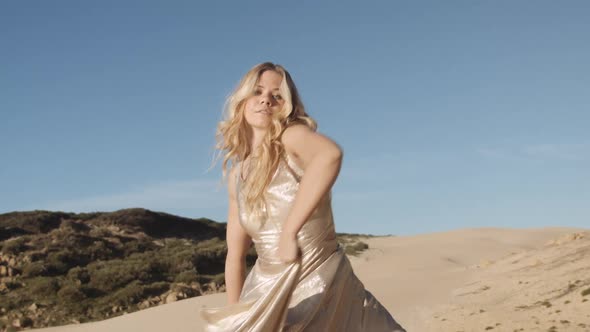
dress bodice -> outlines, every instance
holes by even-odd
[[[241,194],[242,174],[238,171],[236,186],[240,223],[251,237],[255,245],[259,257],[268,262],[277,262],[276,250],[282,225],[288,215],[299,188],[299,184],[304,174],[304,170],[299,167],[288,153],[284,152],[268,186],[264,194],[269,218],[263,218],[246,212],[244,196]],[[331,205],[331,190],[322,198],[308,219],[304,224],[298,234],[298,241],[305,260],[306,249],[321,248],[331,252],[335,251],[337,246],[336,238]],[[241,170],[241,163],[237,165]]]

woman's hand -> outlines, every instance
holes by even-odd
[[[291,233],[282,231],[280,236],[278,250],[278,255],[280,260],[284,263],[288,264],[293,262],[299,257],[300,251],[297,241],[297,235]]]

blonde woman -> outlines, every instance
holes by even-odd
[[[354,273],[348,259],[337,242],[331,207],[331,188],[339,173],[343,156],[341,148],[331,139],[316,132],[317,124],[306,112],[291,76],[282,66],[267,62],[255,66],[244,76],[236,89],[227,100],[225,117],[218,125],[218,149],[225,151],[222,169],[223,176],[227,176],[227,163],[231,161],[228,179],[229,205],[227,231],[228,251],[225,264],[225,276],[228,306],[202,309],[201,314],[206,323],[205,331],[371,331],[405,331],[371,293],[367,291]],[[245,259],[246,253],[253,241],[259,258],[247,276]]]

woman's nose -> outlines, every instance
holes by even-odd
[[[263,95],[260,100],[260,101],[262,104],[271,105],[271,102],[269,97],[264,95]]]

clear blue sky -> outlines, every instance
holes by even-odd
[[[0,8],[0,212],[40,209],[68,211],[109,211],[137,206],[184,216],[226,220],[226,188],[220,185],[220,164],[207,172],[213,158],[214,135],[224,99],[251,66],[267,60],[282,64],[291,72],[311,116],[319,122],[319,131],[340,143],[345,155],[341,173],[333,189],[333,206],[337,231],[405,235],[470,227],[590,226],[590,2],[584,1],[385,1],[259,2],[143,1],[3,1]]]

